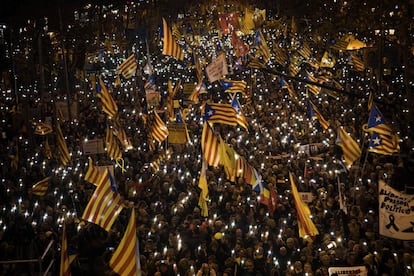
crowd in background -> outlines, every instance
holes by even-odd
[[[329,117],[333,114],[342,114],[345,107],[352,116],[331,118],[331,128],[324,132],[317,122],[301,121],[297,119],[307,112],[307,108],[288,98],[280,86],[280,79],[270,77],[259,71],[257,83],[270,89],[265,91],[252,87],[250,110],[245,111],[250,124],[248,132],[236,127],[216,124],[215,129],[234,149],[259,171],[264,181],[278,193],[275,212],[259,202],[257,192],[241,177],[235,182],[228,181],[222,167],[207,169],[207,177],[209,192],[208,217],[203,217],[198,203],[200,192],[198,185],[201,149],[200,144],[202,125],[195,118],[200,115],[198,108],[187,118],[187,126],[193,142],[185,145],[162,144],[153,153],[147,149],[148,134],[142,114],[147,110],[142,100],[131,101],[131,97],[124,93],[112,93],[120,111],[120,120],[135,148],[123,153],[126,171],[115,168],[115,180],[125,205],[135,208],[141,268],[143,275],[328,275],[328,268],[334,266],[366,266],[369,275],[413,275],[414,255],[412,242],[381,237],[378,232],[378,180],[383,180],[402,192],[409,181],[407,170],[412,164],[412,132],[397,106],[383,101],[377,101],[381,111],[392,119],[403,138],[400,154],[389,156],[366,152],[366,147],[360,159],[350,170],[344,170],[340,162],[342,154],[340,147],[335,144],[337,126],[344,125],[361,140],[365,139],[360,127],[368,121],[367,98],[344,94],[339,95],[340,100],[331,100],[323,105],[323,113]],[[47,259],[55,258],[58,265],[63,216],[67,227],[69,253],[77,255],[71,266],[72,275],[115,275],[107,265],[112,253],[118,244],[129,220],[128,208],[123,210],[109,232],[80,218],[96,186],[82,179],[88,167],[88,156],[83,154],[81,145],[85,138],[104,138],[108,120],[96,102],[92,105],[89,97],[80,93],[75,96],[79,103],[79,113],[76,120],[62,122],[62,130],[72,157],[72,165],[62,169],[56,159],[46,157],[44,150],[45,136],[34,135],[32,126],[19,106],[4,108],[8,103],[2,102],[0,129],[2,133],[0,150],[4,157],[1,163],[0,203],[0,260],[28,259],[37,258],[42,254],[51,240],[56,241]],[[313,198],[308,204],[319,233],[313,240],[299,238],[296,210],[291,193],[289,171],[296,176],[299,191],[312,193]],[[37,264],[1,264],[0,275],[34,275],[39,268]],[[48,191],[44,197],[33,195],[31,189],[34,183],[52,174]],[[41,117],[37,120],[54,122],[56,113],[51,105],[43,102]],[[397,92],[401,86],[393,81],[401,71],[395,70],[383,80],[388,90]],[[308,154],[298,152],[296,145],[319,143],[329,141]],[[18,166],[16,170],[11,167],[8,152],[14,145],[18,145]],[[104,153],[92,155],[95,164],[102,166],[115,163]],[[200,95],[201,101],[218,97],[220,88],[210,87],[211,93]],[[346,199],[346,210],[339,208],[339,187]],[[150,164],[163,154],[159,170],[155,170]],[[145,97],[143,86],[136,88],[138,97]],[[363,77],[353,79],[355,88]],[[56,151],[56,146],[51,141],[52,151]]]

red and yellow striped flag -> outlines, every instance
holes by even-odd
[[[60,276],[69,276],[71,275],[70,268],[70,264],[68,252],[67,240],[66,227],[66,223],[63,223],[62,240],[61,248],[60,265]]]
[[[173,38],[174,36],[176,40],[180,40],[182,39],[182,35],[181,35],[180,31],[176,22],[172,23],[172,32]]]
[[[88,203],[86,207],[82,216],[82,219],[98,225],[105,229],[107,231],[109,231],[115,220],[123,209],[122,198],[118,192],[112,176],[107,169],[102,175],[98,185]]]
[[[236,111],[230,104],[214,103],[205,103],[204,108],[204,115],[203,119],[208,122],[212,124],[214,123],[218,123],[230,125],[235,126],[237,125],[237,116]]]
[[[128,79],[136,75],[137,65],[136,58],[135,60],[135,55],[132,53],[129,57],[122,62],[117,68],[118,73],[122,74],[123,76],[124,77]]]
[[[174,39],[172,33],[167,24],[166,20],[163,17],[163,49],[162,54],[165,55],[172,56],[182,61],[184,60],[184,53],[180,47]]]
[[[271,54],[266,42],[266,41],[261,31],[259,30],[258,30],[255,35],[254,46],[257,47],[258,51],[261,55],[263,58],[264,63],[267,63],[269,60],[271,56]]]
[[[202,151],[204,157],[208,164],[215,167],[218,167],[220,162],[219,146],[219,142],[218,138],[214,133],[214,132],[208,124],[209,123],[205,122],[203,127],[201,143]]]
[[[310,59],[312,52],[312,51],[309,45],[306,41],[304,41],[297,51],[298,51],[299,54],[306,59]]]
[[[62,132],[59,122],[57,122],[56,126],[57,144],[60,162],[62,166],[66,166],[70,161],[71,157],[70,156],[69,150],[68,150],[65,139]]]
[[[319,122],[321,125],[325,130],[329,128],[330,124],[322,115],[317,107],[309,100],[310,118],[317,118]]]
[[[125,131],[122,127],[123,126],[117,125],[119,126],[114,127],[114,134],[118,139],[122,146],[124,150],[129,150],[133,148],[133,147],[132,143],[130,139],[127,135]]]
[[[114,101],[101,77],[99,77],[99,83],[97,91],[97,96],[101,99],[102,105],[102,110],[110,117],[115,117],[118,111],[118,108],[116,102]]]
[[[129,222],[125,231],[124,235],[117,248],[114,252],[109,262],[110,267],[119,275],[126,276],[134,276],[138,275],[139,265],[139,251],[136,233],[136,226],[135,211],[133,207],[132,209]]]
[[[234,96],[232,101],[232,105],[233,107],[236,111],[236,116],[238,125],[239,125],[245,129],[248,133],[248,123],[246,119],[246,118],[243,113],[239,102],[236,97],[237,96]]]
[[[123,159],[122,158],[122,153],[114,137],[112,130],[108,127],[107,126],[106,135],[106,149],[109,157],[115,160]]]
[[[151,130],[151,134],[154,138],[156,140],[161,143],[162,142],[167,138],[169,133],[166,125],[162,119],[160,117],[156,111],[154,111],[154,119],[152,123]]]
[[[338,127],[338,132],[337,143],[342,149],[343,154],[346,166],[351,166],[353,162],[355,162],[361,155],[361,150],[358,144],[342,127]]]
[[[282,89],[286,88],[288,92],[291,98],[291,99],[295,99],[296,97],[296,96],[295,92],[293,88],[290,84],[285,81],[283,77],[281,77],[281,85]]]
[[[321,90],[321,87],[316,85],[308,84],[306,84],[306,86],[310,92],[311,92],[315,95],[318,95]],[[306,71],[307,75],[307,79],[312,82],[317,83],[318,83],[318,78],[314,77],[311,73],[307,72]]]
[[[46,193],[48,189],[48,184],[51,177],[47,177],[43,179],[34,184],[32,188],[32,193],[35,195],[40,196],[44,196]]]
[[[353,67],[356,71],[364,71],[365,69],[365,65],[363,61],[358,57],[354,54],[351,54],[350,57],[350,62],[349,62]]]
[[[124,160],[122,157],[122,153],[120,148],[117,142],[114,137],[112,130],[108,127],[107,126],[106,137],[106,151],[107,149],[108,156],[116,161],[116,165],[120,167],[123,173],[124,172],[126,171],[124,164]]]
[[[247,163],[244,157],[240,156],[238,156],[238,158],[236,160],[236,177],[244,177],[244,174],[246,170]]]
[[[302,201],[298,192],[292,173],[289,173],[290,180],[292,188],[292,192],[297,213],[297,217],[299,230],[299,237],[300,237],[310,242],[312,241],[312,237],[314,237],[319,234],[318,230],[314,224],[310,217],[311,213],[309,208],[306,203]]]
[[[84,177],[84,180],[93,184],[96,186],[98,185],[99,181],[102,176],[99,170],[93,163],[92,158],[89,157],[88,159],[89,159],[88,169]]]

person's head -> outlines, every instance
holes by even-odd
[[[327,255],[323,255],[321,258],[321,261],[323,266],[329,266],[331,262],[331,260],[330,256],[326,254]]]
[[[303,269],[305,273],[309,273],[312,272],[312,264],[309,262],[305,262],[304,267],[303,265]]]
[[[280,246],[279,252],[281,256],[285,256],[287,254],[287,250],[286,247],[282,246],[281,248]]]
[[[286,241],[286,245],[288,249],[294,249],[294,239],[290,237],[290,239],[289,237]]]
[[[248,272],[253,272],[255,268],[254,263],[255,262],[251,259],[247,259],[245,262],[244,267],[245,265],[245,270]]]
[[[302,262],[298,261],[297,260],[294,264],[294,270],[297,272],[299,272],[303,270],[303,267]]]

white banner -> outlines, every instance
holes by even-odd
[[[410,195],[404,194],[394,189],[381,180],[379,182],[379,231],[380,235],[396,239],[405,240],[414,240],[414,195]]]
[[[206,68],[206,72],[210,83],[211,83],[219,79],[228,74],[228,72],[225,54],[221,53],[217,58],[212,61]]]
[[[299,145],[297,148],[298,154],[302,156],[303,155],[310,156],[315,155],[320,153],[324,146],[324,144],[320,143],[312,143],[314,144],[309,144]]]
[[[351,267],[330,267],[328,270],[329,276],[333,275],[344,276],[367,276],[367,270],[365,266],[353,266]]]
[[[104,148],[103,139],[93,139],[91,140],[83,141],[82,144],[83,153],[86,155],[97,154],[104,153]]]

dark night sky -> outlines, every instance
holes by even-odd
[[[0,11],[0,23],[7,23],[13,25],[20,25],[28,19],[34,19],[41,18],[46,16],[52,24],[58,21],[58,8],[60,5],[63,16],[68,15],[72,16],[74,10],[78,9],[83,6],[83,4],[94,2],[115,2],[113,1],[103,1],[97,0],[93,1],[77,0],[8,0],[2,0]]]

